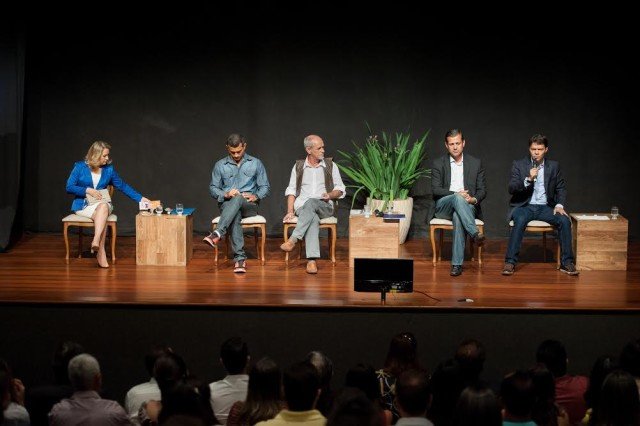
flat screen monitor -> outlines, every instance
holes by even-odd
[[[413,292],[413,259],[384,259],[354,258],[354,290],[360,292],[379,292],[383,291],[400,292]]]

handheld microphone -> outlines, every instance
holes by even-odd
[[[538,162],[534,160],[532,160],[532,168],[540,169],[539,168],[540,166]],[[537,180],[537,175],[533,180],[534,184]]]

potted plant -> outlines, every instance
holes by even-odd
[[[367,124],[370,133],[362,147],[353,142],[355,149],[352,153],[337,151],[343,158],[337,164],[340,169],[347,177],[351,188],[356,188],[353,197],[352,208],[359,193],[364,190],[368,199],[371,198],[371,211],[376,209],[384,211],[391,202],[394,211],[405,214],[406,219],[400,222],[400,244],[404,243],[410,226],[413,204],[413,199],[407,195],[418,178],[430,175],[430,169],[421,166],[426,158],[425,145],[429,131],[410,145],[411,134],[407,133],[396,132],[394,138],[383,131],[381,140],[371,130]]]

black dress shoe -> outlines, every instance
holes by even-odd
[[[462,274],[462,269],[463,271],[462,265],[452,265],[451,267],[450,276],[458,276]]]

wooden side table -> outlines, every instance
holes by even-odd
[[[147,215],[137,214],[136,219],[136,265],[186,266],[193,254],[193,215]]]
[[[399,222],[384,222],[382,217],[373,217],[365,218],[364,216],[354,215],[349,217],[349,267],[354,267],[354,258],[399,258],[400,247],[399,242]]]
[[[572,224],[573,251],[576,258],[576,269],[581,270],[627,270],[628,220],[621,216],[614,220],[599,220],[589,219],[589,217],[612,217],[607,213],[570,213]]]

